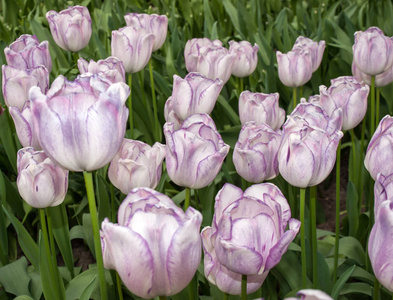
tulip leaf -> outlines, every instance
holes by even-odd
[[[353,182],[349,181],[347,185],[347,191],[346,202],[348,215],[349,235],[353,237],[355,237],[358,229],[359,222],[358,201],[358,197],[355,185],[354,186]]]
[[[98,206],[98,210],[99,224],[101,224],[103,220],[107,217],[110,218],[111,216],[110,211],[111,213],[110,199],[108,193],[108,189],[106,188],[106,184],[103,179],[101,175],[100,175],[97,170],[94,174],[95,182],[95,189],[97,200]]]
[[[349,236],[346,236],[340,239],[339,248],[339,254],[343,255],[347,257],[355,260],[358,264],[363,265],[365,264],[365,255],[362,246],[358,240],[354,238]]]
[[[286,281],[292,290],[296,289],[302,286],[301,266],[297,256],[294,252],[288,251],[282,255],[281,260],[276,267],[271,270],[275,276],[280,275],[278,278],[281,277]]]
[[[35,300],[29,296],[23,295],[24,296],[19,296],[14,298],[14,300]]]
[[[77,276],[72,280],[71,280],[66,288],[66,300],[69,300],[80,299],[83,293],[87,296],[88,293],[92,288],[91,293],[98,284],[98,280],[95,279],[98,277],[97,268],[95,267],[85,271]]]
[[[16,144],[14,138],[12,134],[15,130],[12,124],[11,118],[8,112],[6,112],[1,115],[0,116],[0,138],[2,142],[2,144],[7,155],[10,163],[13,169],[14,173],[17,173],[17,168],[16,164],[17,158],[17,149]]]
[[[8,262],[7,261],[6,257],[8,257],[8,239],[7,228],[6,219],[3,210],[0,209],[0,251],[1,251],[0,255],[2,264],[4,265]],[[3,174],[0,170],[0,205],[5,206],[6,204],[6,189]]]
[[[356,265],[353,265],[353,266],[349,268],[342,274],[333,287],[332,292],[331,294],[332,298],[336,300],[340,294],[341,291],[345,284],[351,276],[356,267]]]
[[[11,263],[0,268],[0,283],[4,288],[7,292],[17,296],[26,295],[31,296],[29,289],[29,285],[31,280],[27,273],[27,268],[28,262],[24,256],[19,259]]]
[[[82,293],[79,299],[80,300],[89,300],[91,295],[93,291],[96,287],[99,281],[97,279],[98,275],[94,276],[90,283],[87,285],[85,289]]]
[[[83,214],[83,228],[85,235],[85,239],[88,245],[90,250],[94,257],[95,257],[94,237],[93,234],[92,223],[90,214]]]
[[[218,104],[224,109],[225,113],[229,118],[232,121],[233,125],[237,125],[240,124],[240,120],[238,115],[234,110],[229,104],[225,98],[221,95],[220,94],[217,100]]]
[[[340,295],[345,295],[352,294],[354,298],[354,296],[362,294],[363,295],[369,296],[371,300],[371,298],[373,295],[373,288],[371,285],[364,283],[360,282],[356,282],[354,283],[348,283],[344,285],[340,293]]]
[[[230,18],[232,23],[236,30],[239,35],[240,33],[240,35],[243,40],[244,36],[244,35],[241,30],[239,21],[238,14],[236,7],[232,4],[230,0],[223,0],[222,2],[226,11]]]
[[[40,265],[39,263],[42,286],[44,295],[46,299],[54,299],[58,298],[55,295],[56,291],[54,291],[55,284],[54,283],[55,278],[54,277],[53,272],[51,272],[51,270],[50,263],[51,265],[50,258],[48,262],[48,258],[51,254],[46,251],[46,248],[43,241],[42,233],[40,230],[39,237],[39,259]]]
[[[317,255],[317,259],[318,281],[320,289],[328,293],[330,292],[332,287],[331,288],[330,274],[328,265],[324,257],[318,251]]]

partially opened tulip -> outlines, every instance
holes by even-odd
[[[127,195],[133,188],[140,187],[148,187],[154,189],[158,184],[161,177],[163,160],[166,153],[166,146],[157,142],[152,146],[136,140],[124,139],[123,143],[118,152],[112,160],[108,170],[108,176],[111,182],[115,187],[119,188],[122,193]]]
[[[30,206],[37,208],[43,208],[60,205],[64,201],[68,187],[68,171],[61,168],[50,160],[43,151],[36,151],[30,147],[19,149],[17,156],[18,177],[17,182],[18,189],[21,196]]]
[[[210,39],[206,38],[194,38],[192,39],[187,41],[185,47],[184,53],[185,61],[186,68],[188,72],[198,72],[197,69],[198,59],[200,55],[204,52],[207,47],[212,46],[222,46],[222,42],[220,40],[216,40],[212,41]]]
[[[90,12],[89,14],[87,7],[77,5],[61,11],[59,13],[52,10],[47,12],[46,15],[52,35],[58,46],[67,51],[77,52],[86,47],[89,42],[92,33]]]
[[[45,66],[50,73],[52,67],[52,63],[49,51],[49,45],[48,41],[44,41],[40,43],[36,36],[32,35],[25,34],[22,35],[9,46],[4,49],[4,53],[8,65],[14,68],[23,70],[36,68],[41,65]]]
[[[311,79],[313,70],[313,64],[311,54],[309,50],[300,50],[296,49],[284,54],[279,51],[276,52],[278,67],[278,73],[280,81],[286,86],[291,87],[298,87],[303,85]]]
[[[164,133],[167,145],[166,162],[167,171],[169,176],[173,182],[180,186],[196,189],[202,188],[210,184],[217,175],[229,150],[229,145],[225,144],[217,130],[213,120],[208,114],[196,114],[189,117],[184,121],[179,129],[175,130],[173,122],[164,124]]]
[[[155,38],[153,47],[153,51],[155,51],[162,47],[162,46],[165,41],[167,34],[168,23],[168,19],[166,15],[148,14],[129,13],[124,16],[127,26],[136,27],[141,27],[145,29],[149,32],[154,34]]]
[[[63,168],[74,171],[90,171],[98,169],[110,162],[120,148],[124,137],[128,115],[128,110],[124,105],[130,91],[128,86],[124,83],[120,82],[113,84],[109,81],[101,78],[97,75],[79,75],[76,80],[72,82],[67,81],[63,76],[59,76],[53,83],[46,95],[42,93],[38,87],[33,87],[30,91],[30,96],[32,103],[33,120],[35,127],[38,131],[38,138],[41,146],[49,157]]]
[[[127,288],[136,295],[145,299],[149,299],[159,296],[170,296],[176,294],[186,287],[193,277],[199,265],[201,257],[201,239],[199,233],[202,217],[201,213],[189,206],[185,213],[167,196],[148,188],[138,188],[131,191],[119,207],[118,216],[118,224],[112,224],[107,219],[102,223],[101,240],[105,268],[116,270]]]
[[[246,41],[234,42],[236,41],[229,41],[229,52],[236,54],[236,58],[233,65],[232,72],[233,75],[242,78],[251,75],[255,71],[257,64],[258,60],[257,55],[259,48],[257,44],[252,45],[250,42]]]
[[[324,51],[326,45],[325,41],[314,42],[314,41],[306,37],[300,36],[296,39],[296,40],[292,50],[307,50],[309,51],[311,55],[312,67],[312,72],[315,72],[319,67],[321,63]]]
[[[240,94],[239,99],[239,114],[240,120],[243,126],[247,122],[252,121],[256,122],[257,125],[266,124],[270,126],[273,130],[277,130],[281,127],[285,120],[285,110],[279,107],[278,101],[279,99],[279,94],[277,93],[268,94],[258,93],[253,93],[249,91],[245,91]]]
[[[102,77],[104,77],[109,80],[113,83],[120,82],[125,82],[125,71],[123,63],[115,57],[109,57],[103,60],[98,60],[96,63],[94,60],[90,60],[90,62],[88,62],[82,58],[78,58],[78,68],[81,74],[90,73],[94,74],[98,74]]]

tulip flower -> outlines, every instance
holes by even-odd
[[[270,126],[274,131],[280,128],[284,122],[285,118],[285,110],[279,107],[278,101],[279,99],[279,94],[277,93],[268,94],[258,93],[253,93],[249,91],[245,91],[240,94],[239,99],[239,115],[242,125],[250,121],[255,121],[257,125],[266,124]]]
[[[170,296],[176,294],[186,287],[193,277],[199,265],[201,257],[201,242],[199,230],[202,219],[202,214],[190,206],[185,213],[167,196],[148,188],[136,188],[130,192],[119,208],[118,215],[118,224],[112,224],[106,218],[102,224],[101,241],[105,268],[116,270],[127,288],[136,295],[145,299],[149,299],[159,296]]]
[[[187,118],[182,124],[179,130],[175,130],[173,122],[164,124],[164,133],[167,145],[166,162],[167,171],[169,176],[173,182],[180,186],[196,189],[202,188],[210,184],[217,175],[229,150],[229,145],[225,144],[217,130],[214,122],[208,114],[196,114]]]
[[[218,193],[215,200],[215,209],[212,226],[204,228],[201,233],[204,253],[204,269],[206,278],[221,290],[226,293],[237,295],[241,293],[241,275],[247,275],[247,293],[251,293],[260,288],[270,269],[277,265],[298,232],[300,228],[300,221],[291,218],[290,208],[287,201],[281,192],[275,185],[267,183],[250,186],[244,193],[240,188],[227,183]],[[289,230],[285,231],[287,224],[289,224]]]
[[[186,68],[188,72],[198,72],[197,69],[198,59],[200,55],[204,52],[207,47],[212,46],[217,46],[221,47],[222,46],[222,42],[220,40],[216,40],[212,41],[210,39],[206,38],[194,38],[192,39],[187,41],[185,47],[184,53],[185,61]]]
[[[27,69],[23,70],[14,68],[10,66],[4,65],[2,67],[2,87],[4,99],[7,106],[11,106],[18,107],[20,111],[29,99],[29,92],[30,88],[34,86],[38,86],[43,93],[47,92],[49,85],[49,74],[47,69],[42,65],[32,69]]]
[[[223,82],[219,79],[212,80],[199,73],[188,73],[184,79],[176,75],[173,76],[173,90],[171,99],[172,107],[175,113],[181,120],[185,120],[188,116],[199,113],[203,113],[210,114],[215,106],[216,101],[223,86]]]
[[[44,41],[40,43],[36,36],[32,35],[25,34],[22,35],[9,46],[4,49],[5,57],[8,65],[14,68],[24,70],[28,69],[32,69],[42,65],[46,67],[49,73],[52,68],[52,63],[49,51],[49,45],[48,41]]]
[[[175,131],[176,130],[180,129],[181,125],[183,121],[177,116],[173,108],[172,101],[172,97],[169,97],[166,102],[164,108],[164,117],[167,123],[173,123],[173,127]]]
[[[391,68],[390,68],[386,71],[380,74],[376,75],[375,76],[375,86],[378,87],[382,87],[387,85],[393,82],[393,64]],[[366,74],[359,70],[354,61],[352,63],[352,73],[355,78],[359,81],[364,81],[367,85],[371,86],[371,75]]]
[[[233,65],[232,74],[237,77],[245,77],[251,75],[255,71],[257,64],[258,59],[257,55],[259,48],[257,44],[253,45],[247,41],[236,42],[234,41],[229,41],[229,52],[236,54],[236,59]]]
[[[124,139],[123,143],[118,152],[112,160],[108,170],[108,176],[111,182],[115,187],[119,188],[122,193],[127,195],[133,188],[140,187],[148,187],[154,189],[158,184],[161,177],[162,169],[162,163],[166,153],[166,146],[156,142],[152,147],[149,145],[142,142],[128,139]]]
[[[31,147],[37,150],[41,150],[41,147],[39,143],[37,134],[34,127],[30,101],[27,101],[21,110],[17,107],[10,106],[9,111],[14,121],[15,126],[18,138],[23,147]]]
[[[167,34],[168,23],[168,19],[166,15],[148,14],[129,13],[124,16],[127,26],[136,27],[141,27],[145,29],[149,32],[155,35],[155,38],[153,47],[153,51],[155,51],[162,47],[165,41]]]
[[[124,105],[130,91],[128,86],[124,83],[120,82],[112,84],[96,75],[85,75],[78,76],[76,80],[72,82],[67,81],[63,76],[59,76],[52,84],[46,95],[41,92],[38,87],[33,87],[30,91],[30,96],[32,103],[33,121],[35,127],[38,131],[38,139],[42,148],[53,161],[66,169],[74,171],[90,171],[98,169],[110,162],[121,146],[125,132],[128,115],[128,110]]]
[[[275,131],[265,124],[258,125],[254,122],[249,122],[245,124],[240,132],[239,138],[235,146],[233,154],[233,160],[237,173],[246,180],[253,183],[258,183],[275,178],[278,174],[278,163],[277,156],[281,141],[281,131]]]
[[[331,85],[328,89],[324,86],[320,86],[320,95],[319,104],[324,108],[328,115],[332,115],[333,111],[341,107],[343,114],[343,120],[342,129],[347,130],[355,128],[363,119],[367,111],[367,100],[370,88],[363,82],[359,82],[352,76],[344,76],[331,80]]]
[[[87,7],[77,5],[61,11],[59,13],[52,10],[47,12],[46,15],[53,38],[58,46],[67,51],[78,52],[88,45],[92,33],[91,22],[91,18]]]
[[[364,163],[366,168],[369,172],[372,178],[376,180],[378,172],[383,174],[381,175],[387,176],[392,173],[393,167],[393,162],[391,158],[393,153],[393,117],[386,115],[380,122],[375,132],[370,141],[367,149],[365,158]]]
[[[393,63],[393,40],[383,34],[382,30],[377,27],[370,27],[365,32],[357,31],[355,34],[355,42],[353,46],[353,58],[354,62],[361,72],[371,75],[378,75],[390,69]]]
[[[319,67],[321,63],[324,51],[326,45],[325,41],[315,42],[307,37],[299,36],[296,40],[292,50],[307,50],[309,51],[311,55],[312,67],[312,72],[315,72]]]
[[[103,77],[109,80],[113,83],[120,82],[125,82],[125,70],[122,61],[121,61],[115,57],[109,57],[104,60],[98,60],[96,63],[94,60],[90,60],[90,62],[88,62],[82,58],[78,58],[78,68],[81,74],[90,73],[94,74],[98,74]]]
[[[297,294],[297,297],[292,297],[286,298],[283,300],[332,300],[334,299],[324,292],[319,290],[309,289],[302,289],[304,290],[300,290]]]
[[[68,171],[61,168],[50,160],[43,151],[35,151],[32,147],[28,147],[19,150],[17,154],[17,165],[18,171],[17,184],[20,195],[30,206],[37,208],[43,208],[60,205],[64,201],[68,187]]]

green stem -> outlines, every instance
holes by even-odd
[[[244,87],[244,82],[243,78],[240,78],[240,91],[239,96],[242,91],[243,93]]]
[[[374,283],[373,296],[373,300],[379,300],[380,285],[378,280],[379,279],[375,278]]]
[[[297,89],[295,86],[293,89],[293,109],[295,109],[297,104]]]
[[[316,186],[312,186],[311,188],[310,186],[310,198],[311,230],[312,251],[313,271],[313,288],[316,289],[318,288],[318,278],[317,257],[317,244],[316,223],[316,196],[317,190]]]
[[[358,186],[358,181],[357,163],[357,154],[355,139],[355,134],[353,129],[350,129],[351,142],[352,150],[352,169],[351,176],[350,180],[355,183],[356,186]]]
[[[359,200],[359,208],[361,208],[361,207],[363,200],[363,196],[364,190],[363,186],[364,178],[363,173],[363,169],[362,167],[364,163],[364,151],[365,133],[366,123],[365,118],[362,122],[361,140],[360,145],[360,152],[359,150],[360,156],[358,162],[358,172],[360,179],[360,185],[359,183],[360,192],[358,192],[358,195],[360,195]],[[360,213],[360,209],[359,210]]]
[[[190,188],[187,188],[186,186],[185,191],[185,198],[184,211],[188,210],[187,209],[190,205],[191,192]]]
[[[247,298],[247,275],[242,275],[241,284],[241,300],[246,300]]]
[[[128,84],[130,88],[130,92],[128,100],[129,116],[130,132],[130,136],[132,140],[134,137],[133,117],[132,99],[132,73],[129,73],[128,76]]]
[[[116,277],[117,287],[119,298],[119,300],[123,300],[123,296],[122,289],[121,280],[118,273],[116,271]]]
[[[153,105],[154,121],[154,139],[159,142],[161,141],[161,130],[159,125],[157,107],[156,95],[155,91],[154,80],[153,72],[152,59],[150,59],[149,62],[149,69],[151,86],[152,96]]]
[[[194,293],[194,285],[195,275],[188,285],[188,288],[189,300],[195,300]]]
[[[78,61],[79,57],[79,53],[77,52],[73,52],[73,57],[75,65],[77,66]]]
[[[375,115],[375,75],[372,75],[371,78],[371,112],[370,131],[370,137],[374,134],[375,128],[375,119],[374,121]]]
[[[111,222],[116,223],[116,213],[115,204],[114,187],[112,183],[110,186],[111,205]]]
[[[376,123],[376,128],[378,127],[379,123],[380,104],[380,89],[378,88],[376,88],[376,120],[374,121],[376,121],[375,125]]]
[[[103,259],[101,247],[100,233],[99,230],[98,217],[95,198],[93,183],[92,174],[91,172],[84,171],[83,174],[84,176],[87,195],[92,224],[93,233],[95,250],[97,265],[98,272],[100,285],[101,297],[102,300],[107,300],[107,290],[105,276],[105,271],[103,263]]]
[[[224,295],[223,300],[229,300],[229,294],[228,293],[224,293]]]
[[[336,210],[335,231],[335,245],[333,273],[333,284],[336,282],[337,276],[338,261],[339,247],[340,222],[340,174],[341,152],[341,141],[340,141],[337,149],[336,164]]]
[[[165,296],[159,296],[159,300],[165,300],[168,298]]]
[[[304,88],[303,84],[300,88],[299,98],[302,98],[303,96],[303,86]]]
[[[307,273],[306,260],[306,247],[305,226],[305,199],[306,189],[304,188],[300,188],[300,218],[301,226],[300,230],[301,240],[301,253],[302,273],[302,287],[306,289],[307,281],[307,276],[306,271]]]

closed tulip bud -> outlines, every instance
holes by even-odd
[[[280,128],[284,122],[285,118],[285,110],[279,107],[278,100],[279,102],[279,94],[277,93],[268,94],[258,93],[253,93],[249,91],[245,91],[240,94],[239,101],[239,115],[242,125],[250,121],[255,121],[257,125],[266,124],[270,126],[274,131]]]
[[[215,106],[216,101],[223,86],[223,82],[219,79],[212,80],[199,73],[188,73],[184,79],[176,75],[173,76],[173,90],[171,99],[173,110],[180,119],[185,120],[188,116],[199,113],[203,113],[210,114]]]
[[[167,196],[148,188],[138,188],[131,191],[119,207],[118,216],[118,224],[112,224],[106,218],[102,224],[101,239],[104,267],[116,270],[126,287],[134,294],[145,299],[150,299],[159,296],[170,296],[178,293],[187,286],[193,277],[199,265],[201,257],[201,239],[199,233],[202,217],[201,213],[189,206],[185,213]]]
[[[229,41],[229,52],[236,54],[236,58],[233,65],[232,74],[238,77],[245,77],[251,75],[255,71],[257,64],[258,60],[257,55],[259,48],[257,44],[253,45],[247,41],[236,42],[234,41]]]
[[[391,158],[393,151],[393,117],[386,115],[380,122],[376,130],[369,143],[366,154],[364,162],[366,168],[369,172],[372,178],[376,180],[378,172],[385,176],[387,176],[392,173],[393,167],[393,162]]]
[[[389,70],[393,63],[393,43],[392,39],[384,35],[382,31],[377,27],[370,27],[365,32],[357,31],[355,34],[355,41],[353,47],[353,59],[360,71],[369,75],[377,75]]]
[[[206,47],[213,46],[222,46],[222,42],[220,40],[216,40],[212,41],[210,39],[206,38],[194,38],[192,39],[187,41],[185,47],[184,53],[185,61],[186,68],[188,72],[198,72],[197,69],[198,59],[201,54],[205,51]]]
[[[127,26],[111,32],[112,34],[111,46],[112,56],[116,57],[122,61],[126,72],[129,73],[135,73],[143,69],[149,61],[152,54],[153,47],[155,38],[154,34],[141,27],[133,27]]]
[[[312,57],[309,50],[292,50],[285,54],[284,54],[279,51],[276,52],[278,67],[278,73],[280,81],[285,85],[289,87],[298,87],[303,85],[310,80],[312,75],[313,69]]]
[[[33,69],[29,69],[23,70],[14,68],[10,66],[4,65],[2,67],[2,87],[4,99],[7,106],[11,106],[18,107],[20,111],[29,99],[29,92],[30,88],[34,86],[38,86],[43,93],[47,92],[49,84],[49,74],[47,69],[43,66],[39,66]]]
[[[215,199],[215,208],[212,226],[204,228],[201,233],[204,253],[204,269],[206,278],[224,292],[236,295],[241,293],[241,275],[247,275],[247,293],[251,293],[260,288],[270,269],[277,265],[290,244],[300,229],[300,221],[291,218],[290,208],[287,201],[279,189],[274,184],[266,183],[251,186],[244,193],[240,188],[227,183],[218,193]],[[285,231],[287,224],[289,224],[289,230]]]
[[[343,120],[342,129],[347,130],[355,128],[363,119],[367,111],[367,100],[370,88],[363,82],[359,82],[352,76],[342,76],[331,81],[331,85],[328,89],[324,86],[320,86],[320,98],[319,103],[325,110],[330,117],[336,109],[341,108],[343,113]]]
[[[31,147],[37,150],[41,150],[41,146],[40,146],[33,122],[33,118],[31,109],[31,105],[30,101],[27,101],[21,110],[17,107],[10,106],[9,111],[14,121],[15,126],[18,138],[23,147]]]
[[[154,34],[155,38],[153,47],[153,51],[155,51],[162,47],[165,41],[167,34],[168,23],[168,19],[166,15],[148,14],[129,13],[124,16],[127,26],[136,27],[141,27],[145,29],[149,32]]]
[[[133,188],[140,187],[148,187],[154,189],[158,184],[161,177],[162,169],[162,163],[166,153],[166,146],[157,142],[152,147],[149,145],[142,142],[128,139],[124,139],[123,143],[118,152],[112,160],[108,170],[108,176],[111,182],[115,187],[119,188],[122,193],[127,195]]]
[[[383,87],[393,82],[393,63],[391,67],[391,68],[384,72],[375,76],[375,86],[378,87]],[[355,78],[359,81],[364,81],[367,85],[371,86],[371,75],[366,74],[359,70],[354,61],[352,63],[352,73]]]
[[[44,41],[40,43],[36,36],[32,35],[25,34],[22,35],[8,47],[4,48],[5,57],[8,65],[14,68],[24,70],[28,69],[32,69],[42,65],[46,67],[49,73],[52,68],[52,63],[49,51],[49,45],[48,41]]]
[[[98,169],[110,162],[121,146],[125,132],[128,115],[128,110],[124,105],[130,92],[129,87],[124,83],[120,82],[112,84],[96,75],[89,75],[85,74],[77,77],[75,81],[69,82],[62,76],[57,77],[45,96],[36,86],[30,90],[30,96],[32,103],[33,121],[35,127],[38,131],[38,139],[41,146],[52,160],[64,168],[73,171],[90,171]]]
[[[173,108],[172,99],[172,97],[169,97],[166,102],[164,108],[164,117],[167,123],[173,123],[173,127],[175,131],[176,130],[180,129],[183,120],[178,117],[175,112]]]
[[[229,150],[229,145],[225,144],[217,130],[214,122],[208,114],[196,114],[187,118],[182,124],[179,130],[175,130],[173,122],[164,124],[164,133],[167,145],[166,164],[168,174],[174,183],[181,186],[196,189],[205,187],[211,183],[217,175]]]
[[[334,299],[324,292],[319,290],[309,289],[303,289],[305,290],[301,290],[297,293],[297,297],[292,297],[286,298],[283,300],[332,300]]]
[[[90,62],[88,62],[82,58],[78,58],[78,68],[81,74],[90,73],[94,74],[98,74],[102,77],[107,79],[113,83],[120,82],[125,82],[125,70],[122,61],[121,61],[115,57],[109,57],[104,60],[98,60],[96,63],[94,60],[90,60]]]
[[[60,205],[63,202],[67,192],[68,186],[68,171],[61,168],[52,162],[43,151],[35,151],[32,147],[28,147],[19,150],[17,154],[17,165],[18,171],[17,184],[20,195],[30,206],[37,208],[43,208]]]
[[[312,72],[315,72],[319,67],[321,63],[324,51],[326,45],[325,41],[314,42],[314,41],[306,37],[300,36],[296,39],[296,40],[292,50],[307,50],[309,51],[311,55],[312,65]]]
[[[233,154],[233,160],[237,173],[246,180],[253,183],[258,183],[275,178],[278,174],[278,163],[277,156],[281,141],[281,132],[272,130],[269,126],[265,124],[257,125],[253,122],[249,122],[245,124],[240,132],[239,138],[235,146]]]
[[[58,46],[67,51],[78,52],[87,46],[90,40],[92,32],[91,23],[91,18],[87,7],[81,6],[74,6],[58,12],[51,10],[46,13],[46,17],[48,21],[52,36]]]

